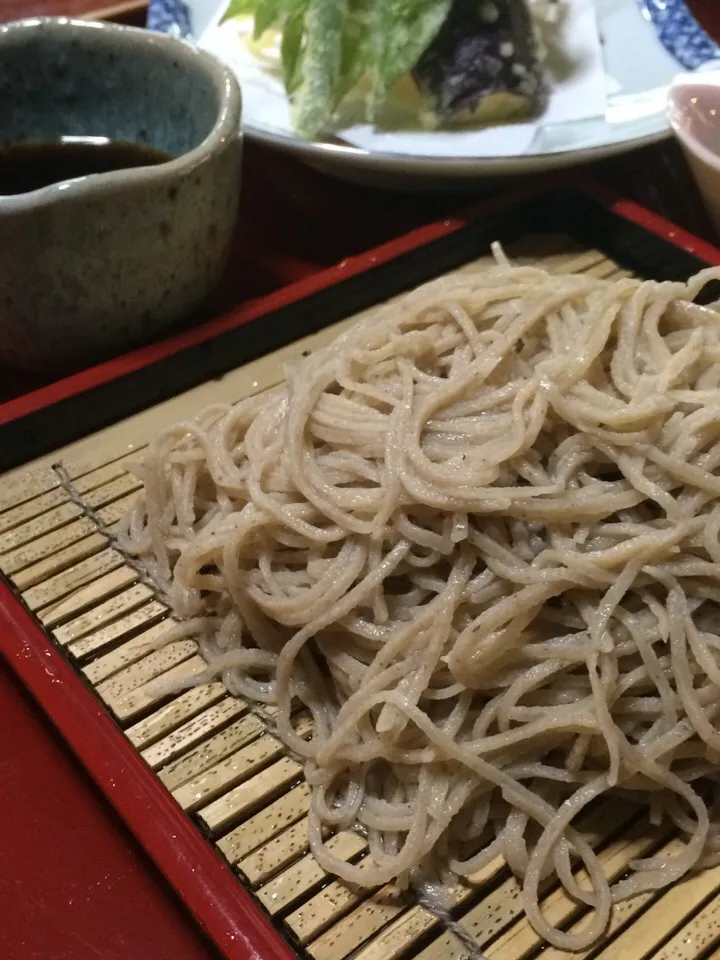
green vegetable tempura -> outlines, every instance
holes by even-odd
[[[282,69],[296,133],[307,140],[327,132],[342,100],[362,82],[362,95],[367,121],[374,122],[401,79],[408,78],[423,109],[424,121],[428,125],[476,124],[528,116],[543,109],[547,93],[537,49],[532,11],[539,5],[552,6],[557,0],[231,0],[225,20],[254,16],[254,36],[258,41],[271,29],[281,36]]]

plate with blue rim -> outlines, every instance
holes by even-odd
[[[336,137],[307,141],[272,128],[246,109],[243,129],[251,137],[290,152],[319,169],[347,179],[398,187],[438,186],[441,180],[457,188],[459,181],[476,181],[480,177],[560,169],[618,154],[659,141],[669,135],[666,113],[667,88],[678,73],[720,69],[720,48],[696,20],[684,0],[595,0],[608,92],[606,116],[557,124],[540,124],[533,143],[525,154],[507,157],[433,157],[384,153],[360,149]],[[217,9],[212,0],[149,0],[148,29],[170,33],[194,43]]]

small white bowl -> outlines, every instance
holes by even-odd
[[[683,149],[708,209],[716,225],[720,230],[720,69],[697,74],[680,74],[671,85],[668,96],[668,118],[672,129]]]

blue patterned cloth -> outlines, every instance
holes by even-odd
[[[192,35],[191,21],[188,6],[181,0],[150,0],[147,21],[147,28],[152,31],[164,33],[184,39],[190,39]]]
[[[699,24],[687,7],[685,0],[639,0],[644,14],[656,27],[659,37],[665,48],[685,70],[694,70],[717,58],[720,67],[720,48]]]

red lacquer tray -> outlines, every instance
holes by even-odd
[[[48,451],[49,429],[57,445],[92,433],[162,400],[167,399],[395,295],[433,277],[459,268],[484,253],[495,238],[508,243],[532,235],[552,233],[569,237],[583,249],[597,249],[615,263],[638,274],[664,279],[682,279],[707,264],[720,264],[720,251],[630,202],[590,186],[574,186],[538,194],[530,190],[490,203],[459,218],[437,222],[331,269],[316,274],[205,325],[70,378],[0,407],[0,449],[6,468]],[[40,615],[30,614],[29,591],[13,580],[14,572],[0,584],[0,652],[49,716],[65,740],[218,949],[230,958],[281,958],[301,949],[280,920],[278,931],[193,820],[175,802],[88,685]],[[16,471],[5,482],[20,502],[46,496],[52,504],[52,488],[43,487],[41,474]],[[0,505],[0,525],[10,506],[8,494]],[[0,571],[7,555],[0,537]]]

